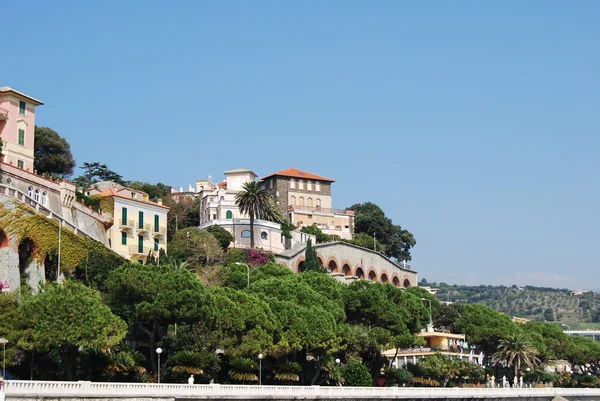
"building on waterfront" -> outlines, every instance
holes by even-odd
[[[481,365],[483,362],[483,354],[480,352],[476,352],[469,347],[465,339],[465,334],[455,334],[432,331],[424,331],[414,335],[424,339],[426,343],[424,346],[405,349],[392,349],[384,351],[383,354],[393,364],[398,367],[402,367],[408,364],[415,364],[424,359],[439,353],[448,356],[472,361]]]
[[[98,195],[109,200],[110,204],[104,203],[103,207],[113,223],[107,231],[109,246],[113,251],[130,260],[143,262],[151,255],[158,257],[160,249],[167,250],[167,215],[170,208],[162,204],[162,199],[156,202],[150,201],[147,193],[105,180],[86,189],[86,196]]]
[[[289,221],[298,228],[315,225],[325,233],[343,239],[352,239],[354,232],[354,211],[343,209],[333,209],[331,185],[335,180],[294,168],[288,168],[265,176],[261,180],[265,188],[269,192],[284,215],[288,217]]]
[[[44,104],[41,101],[8,87],[0,87],[0,137],[3,143],[2,150],[5,163],[15,166],[25,171],[34,172],[34,141],[35,119],[35,108]]]

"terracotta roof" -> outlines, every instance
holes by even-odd
[[[220,182],[219,184],[218,182],[218,187],[225,189],[227,188],[227,182]]]
[[[335,182],[335,180],[328,178],[324,177],[291,167],[287,169],[278,171],[274,173],[262,178],[261,180],[274,176],[282,176],[295,178],[316,180],[318,181],[322,181]]]
[[[121,198],[149,204],[155,206],[167,209],[170,209],[170,207],[156,203],[156,202],[140,200],[141,199],[131,198],[123,195],[113,188],[109,188],[102,190],[100,193],[101,196],[113,196]]]

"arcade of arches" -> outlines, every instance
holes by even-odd
[[[371,250],[340,242],[318,244],[314,245],[320,265],[327,269],[330,274],[343,282],[351,282],[355,280],[365,279],[374,282],[390,283],[395,286],[407,288],[411,286],[417,285],[417,272],[393,262],[382,255]],[[276,256],[276,261],[287,266],[295,272],[302,272],[304,268],[304,255],[305,247],[284,254]]]

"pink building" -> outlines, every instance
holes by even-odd
[[[4,162],[33,173],[34,167],[34,140],[35,118],[35,107],[43,104],[43,102],[17,91],[9,87],[0,87],[0,138],[2,141],[2,154],[4,157]]]

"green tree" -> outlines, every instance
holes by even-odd
[[[350,242],[358,246],[369,249],[372,249],[385,254],[386,247],[381,242],[376,240],[372,236],[365,233],[357,233],[354,237]]]
[[[363,233],[375,238],[380,241],[384,248],[386,256],[390,256],[402,260],[411,260],[410,249],[416,245],[416,241],[410,232],[402,229],[399,225],[394,225],[390,219],[386,217],[382,209],[374,203],[366,202],[367,203],[353,205],[349,209],[355,211],[355,234]]]
[[[183,228],[176,232],[169,245],[169,255],[179,261],[187,261],[189,265],[192,269],[198,269],[202,266],[211,263],[215,260],[223,256],[223,252],[221,246],[213,234],[206,230],[195,227]]]
[[[539,364],[538,351],[531,343],[528,337],[523,333],[518,333],[514,334],[511,334],[500,340],[497,351],[492,355],[492,363],[504,362],[509,366],[513,366],[515,378],[519,376],[519,370],[523,365],[532,369]]]
[[[134,181],[127,182],[127,186],[131,188],[146,192],[151,200],[155,201],[159,199],[164,199],[167,195],[171,194],[172,187],[161,183],[151,184],[146,182]]]
[[[20,314],[24,326],[30,328],[32,338],[36,346],[45,349],[54,346],[58,348],[65,370],[66,380],[73,380],[73,363],[79,347],[110,347],[117,344],[124,338],[127,328],[125,322],[111,312],[108,306],[103,304],[99,292],[70,280],[61,285],[57,284],[50,284],[40,294],[25,297],[20,306]]]
[[[85,172],[73,180],[79,187],[84,189],[88,188],[93,184],[102,181],[110,181],[125,185],[125,182],[122,176],[109,169],[106,164],[102,164],[98,162],[84,162],[82,168]]]
[[[359,362],[352,362],[345,366],[343,374],[345,381],[345,386],[356,387],[368,387],[372,386],[373,379],[367,367]]]
[[[305,252],[305,258],[304,265],[305,271],[312,271],[321,272],[325,270],[320,266],[315,249],[312,247],[312,243],[311,239],[308,239]]]
[[[268,193],[259,182],[253,181],[243,183],[242,190],[237,193],[235,197],[235,201],[241,213],[248,215],[250,220],[250,238],[251,242],[250,247],[255,248],[254,233],[254,221],[257,216],[265,215],[271,208],[271,199]]]
[[[305,226],[301,228],[301,232],[302,232],[313,235],[316,237],[316,242],[318,243],[322,243],[329,242],[333,239],[328,235],[322,232],[322,230],[315,225],[314,224],[310,226]]]
[[[34,157],[34,168],[39,174],[63,178],[71,176],[76,163],[71,152],[70,144],[55,131],[48,127],[41,127],[35,126],[34,134],[35,138]]]
[[[254,373],[258,371],[258,364],[253,360],[249,358],[239,357],[234,357],[230,362],[230,369],[228,373],[230,378],[237,381],[241,381],[243,383],[250,381],[258,381],[259,377],[256,373]]]
[[[220,245],[223,251],[227,250],[234,239],[231,233],[220,226],[215,224],[205,229],[212,234],[216,238]]]
[[[167,265],[155,266],[135,264],[126,264],[111,272],[107,284],[107,300],[112,309],[132,326],[136,326],[137,341],[148,343],[150,350],[154,350],[162,332],[171,324],[190,324],[201,320],[207,329],[214,328],[215,316],[215,309],[211,295],[201,283],[189,270],[177,268]],[[153,351],[148,354],[152,364],[152,371],[157,372],[156,355]]]

